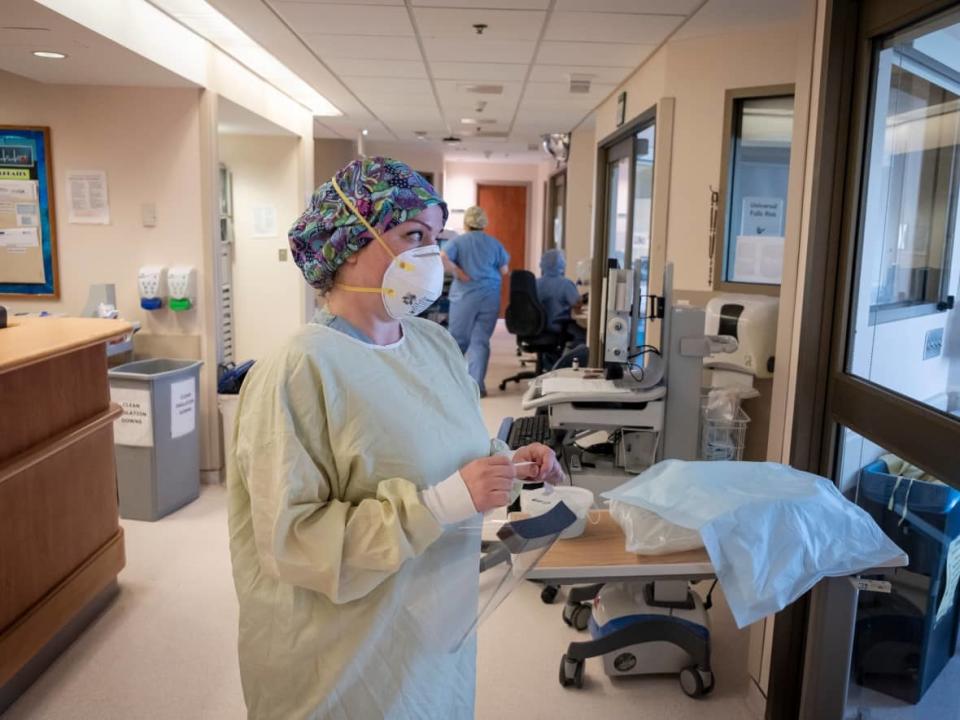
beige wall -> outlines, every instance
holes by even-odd
[[[197,312],[144,311],[139,308],[137,276],[140,265],[194,265],[201,275],[204,268],[200,226],[202,218],[199,166],[199,89],[159,89],[45,85],[0,72],[0,93],[4,99],[3,120],[8,123],[50,126],[56,209],[56,220],[61,300],[3,300],[13,312],[47,310],[75,315],[84,308],[90,283],[115,283],[118,307],[123,318],[142,321],[144,333],[171,334],[201,334],[201,321]],[[111,216],[110,225],[76,225],[68,223],[65,177],[69,169],[106,170]],[[157,227],[142,227],[141,204],[154,203],[157,209]]]
[[[675,264],[675,284],[678,289],[710,290],[708,246],[710,188],[720,185],[725,93],[727,89],[792,83],[796,81],[799,24],[794,23],[753,27],[745,30],[669,42],[604,102],[596,111],[597,141],[615,131],[616,98],[622,90],[627,92],[627,122],[643,113],[662,97],[673,97],[676,101],[670,188],[670,205],[667,240],[667,259]]]
[[[261,358],[295,332],[303,321],[303,295],[305,282],[288,252],[286,260],[279,260],[279,250],[288,250],[287,231],[303,210],[299,193],[299,138],[290,136],[240,135],[221,135],[219,139],[219,159],[230,169],[233,178],[234,230],[235,243],[233,261],[235,357],[238,361]],[[275,207],[277,222],[276,233],[270,237],[255,237],[254,232],[254,209],[260,206]]]
[[[552,164],[547,162],[537,164],[529,163],[447,162],[444,167],[444,196],[452,213],[447,228],[461,233],[463,210],[476,203],[476,189],[478,184],[522,184],[528,187],[526,268],[539,272],[539,261],[542,253],[544,212],[544,185],[552,169]]]
[[[374,156],[379,155],[399,160],[409,165],[416,171],[432,173],[436,189],[443,194],[444,157],[442,149],[426,146],[418,141],[404,143],[394,142],[369,142],[365,143],[364,151],[367,156]]]
[[[351,161],[356,158],[356,148],[354,142],[347,140],[323,139],[314,139],[314,182],[311,191],[331,178],[338,170]]]
[[[575,278],[577,263],[592,256],[592,239],[594,220],[594,213],[596,153],[596,138],[593,122],[580,127],[571,134],[571,144],[567,167],[566,218],[565,240],[567,261],[567,276]]]

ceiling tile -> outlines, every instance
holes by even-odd
[[[406,7],[381,6],[374,9],[368,6],[349,4],[294,2],[287,0],[281,0],[274,3],[274,7],[294,30],[301,34],[319,34],[328,35],[357,34],[367,36],[412,36],[414,33]]]
[[[432,97],[432,89],[428,80],[416,78],[362,77],[354,77],[347,83],[351,90],[360,94],[387,94],[405,97],[425,96]]]
[[[306,33],[300,33],[303,39],[311,49],[323,59],[332,58],[351,58],[391,62],[395,60],[421,60],[422,55],[414,37],[398,37],[385,42],[380,39],[367,36],[347,35],[321,35]]]
[[[404,104],[385,102],[373,103],[372,108],[386,125],[396,122],[409,124],[428,123],[440,123],[442,119],[436,105]]]
[[[549,4],[549,0],[412,0],[412,5],[422,7],[472,8],[515,9],[538,9],[545,10]]]
[[[515,40],[535,40],[539,35],[546,16],[546,12],[510,10],[432,8],[417,8],[414,13],[420,34],[424,37],[449,38],[474,38],[491,42]],[[482,23],[488,26],[480,36],[473,26]]]
[[[586,8],[584,0],[556,0],[555,11],[611,12],[641,14],[679,14],[688,15],[701,4],[702,0],[591,0]]]
[[[486,101],[491,104],[500,103],[507,99],[518,99],[522,87],[522,82],[500,82],[492,84],[503,88],[501,93],[491,94],[470,92],[470,88],[479,84],[471,81],[442,80],[435,83],[438,92],[441,98],[458,98],[471,103],[479,101]]]
[[[424,63],[418,60],[393,60],[387,63],[377,60],[354,58],[325,58],[325,63],[338,75],[342,78],[369,77],[414,78],[427,78],[426,69]]]
[[[522,82],[528,66],[524,64],[496,63],[440,62],[432,62],[431,68],[434,79],[439,80],[457,80],[489,83],[508,82]]]
[[[588,93],[571,93],[568,85],[559,83],[536,83],[532,82],[527,85],[524,95],[524,104],[542,100],[574,104],[578,106],[585,104],[597,104],[616,88],[616,84],[592,83]]]
[[[536,40],[517,41],[487,42],[484,38],[475,36],[471,38],[454,39],[448,38],[425,38],[424,45],[428,59],[431,63],[443,61],[478,62],[489,62],[493,60],[506,63],[529,63],[532,58]]]
[[[404,6],[404,0],[350,0],[351,4],[360,5],[387,5]],[[323,6],[333,4],[343,4],[344,0],[295,0],[302,4],[311,4]],[[265,0],[268,4],[275,5],[279,2],[289,2],[293,0]]]
[[[653,15],[641,15],[616,13],[554,12],[548,24],[545,39],[556,41],[587,41],[601,43],[658,44],[685,19],[681,16]]]
[[[583,66],[595,64],[599,66],[619,66],[635,68],[655,49],[656,45],[642,45],[610,43],[564,42],[545,42],[541,44],[537,59],[537,64],[567,65],[571,63]]]
[[[594,83],[609,83],[618,84],[635,68],[632,66],[614,67],[567,65],[535,65],[531,73],[530,82],[551,82],[568,84],[572,75],[582,76]]]

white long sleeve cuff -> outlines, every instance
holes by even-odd
[[[420,500],[430,511],[441,525],[452,525],[467,519],[477,514],[472,498],[459,471],[439,483],[420,492]]]

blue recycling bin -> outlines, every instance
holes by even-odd
[[[871,514],[883,531],[910,556],[907,568],[888,572],[883,577],[892,583],[892,593],[861,593],[855,633],[853,667],[857,683],[911,703],[917,703],[956,652],[960,627],[960,589],[946,587],[946,567],[950,545],[960,537],[960,492],[948,486],[919,480],[900,479],[892,474],[884,461],[879,459],[862,470],[857,503]],[[956,599],[938,619],[938,611],[945,595]]]

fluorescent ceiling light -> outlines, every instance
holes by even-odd
[[[40,58],[49,59],[64,59],[68,56],[62,53],[51,51],[41,51],[33,51],[33,55]]]
[[[154,5],[228,54],[282,92],[306,107],[316,116],[338,116],[343,114],[322,95],[228,19],[204,0],[148,0]]]

